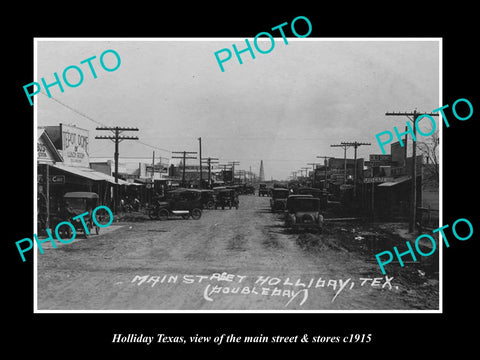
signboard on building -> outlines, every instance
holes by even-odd
[[[39,138],[37,142],[37,157],[38,161],[43,162],[53,162],[51,154],[48,150],[47,147],[43,141],[43,139]]]
[[[64,184],[65,182],[65,176],[63,175],[49,175],[49,183],[52,184]],[[44,178],[43,174],[38,174],[37,177],[37,183],[41,184],[44,182]]]
[[[380,183],[393,181],[394,178],[392,177],[371,177],[367,178],[364,178],[363,181],[365,183]]]
[[[392,157],[391,155],[375,154],[370,154],[369,157],[369,161],[365,161],[364,165],[368,167],[372,167],[385,166],[393,165]]]
[[[65,164],[71,166],[89,167],[89,132],[90,131],[73,126],[61,124],[61,132],[62,154]]]
[[[392,159],[391,155],[375,154],[370,154],[369,156],[369,160],[372,161],[392,161]]]

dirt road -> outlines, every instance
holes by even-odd
[[[241,196],[239,210],[205,210],[200,220],[171,219],[166,221],[152,220],[118,223],[117,230],[73,242],[55,249],[47,249],[44,254],[38,254],[38,310],[45,310],[300,310],[399,310],[438,309],[438,281],[419,276],[415,279],[389,274],[383,276],[374,260],[374,255],[351,250],[341,244],[346,241],[339,238],[339,228],[354,241],[346,226],[336,223],[328,224],[322,234],[303,233],[297,234],[285,232],[282,215],[270,213],[268,197]]]

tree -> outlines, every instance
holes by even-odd
[[[417,149],[425,158],[423,174],[425,183],[435,186],[439,186],[439,162],[440,164],[439,152],[440,140],[438,131],[435,131],[432,135],[427,138],[426,141],[421,142],[417,142]]]

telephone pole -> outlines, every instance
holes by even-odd
[[[307,183],[306,177],[307,179],[308,175],[308,171],[309,167],[303,167],[301,168],[302,172],[304,169],[305,173],[305,183]]]
[[[344,152],[344,184],[346,184],[347,170],[347,163],[346,152],[350,145],[347,145],[343,143],[339,144],[329,145],[332,147],[339,147],[343,148]]]
[[[182,156],[172,156],[172,158],[182,159],[183,163],[182,180],[182,187],[185,187],[186,183],[185,182],[185,171],[186,159],[195,159],[198,157],[191,156],[187,156],[187,154],[197,154],[197,152],[179,151],[174,151],[171,153],[178,154],[182,154]]]
[[[349,146],[353,146],[354,148],[354,197],[356,197],[356,192],[357,174],[357,149],[359,146],[366,145],[371,145],[371,143],[362,143],[355,141],[353,142],[341,142],[341,145]]]
[[[312,165],[313,172],[312,183],[312,187],[314,187],[316,178],[315,175],[315,166],[318,165],[322,165],[319,163],[307,163],[307,165]]]
[[[231,165],[229,164],[219,164],[218,166],[224,167],[223,168],[223,172],[222,179],[224,182],[225,184],[226,180],[226,171],[227,167],[230,167],[231,169]]]
[[[237,161],[231,161],[233,162],[228,162],[228,164],[232,166],[232,184],[235,184],[235,165],[239,165],[241,163]]]
[[[318,158],[323,158],[324,160],[325,179],[324,186],[324,190],[328,189],[327,188],[327,159],[331,158],[332,157],[324,156],[315,156]]]
[[[202,161],[207,163],[208,165],[208,185],[210,189],[211,187],[211,164],[214,163],[218,163],[218,160],[220,159],[216,158],[209,157],[207,158],[203,158]]]
[[[385,115],[388,116],[406,116],[413,124],[413,134],[412,138],[413,142],[412,147],[412,177],[411,200],[410,208],[409,231],[411,233],[415,231],[417,199],[416,192],[417,185],[416,164],[416,122],[418,117],[423,115],[436,116],[439,114],[435,113],[420,113],[415,110],[412,112],[386,112]]]
[[[113,132],[113,136],[95,136],[95,139],[105,139],[112,140],[115,144],[114,160],[115,164],[115,171],[114,178],[115,176],[114,197],[114,213],[117,214],[118,208],[118,169],[119,147],[119,143],[124,140],[138,140],[139,138],[135,136],[121,136],[120,134],[125,131],[139,131],[139,128],[127,127],[122,127],[116,126],[114,127],[97,127],[96,130],[103,131],[109,131]]]
[[[199,171],[199,184],[198,188],[201,189],[202,187],[202,148],[201,137],[198,138],[199,144],[199,166],[200,164]]]

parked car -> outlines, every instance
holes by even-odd
[[[83,220],[88,231],[90,234],[92,229],[95,229],[95,233],[99,235],[100,227],[93,222],[92,212],[98,205],[98,201],[99,197],[98,194],[91,192],[66,192],[63,197],[63,204],[60,208],[58,223],[62,221],[67,221],[74,225],[76,233],[82,232],[86,238],[88,235],[80,218],[73,220],[73,218],[88,211],[87,215],[83,216]],[[72,234],[72,229],[68,226],[63,226],[67,236],[71,238]]]
[[[318,198],[320,199],[326,195],[326,192],[322,189],[307,187],[298,187],[294,192],[295,194],[304,195],[304,194],[311,195],[316,198]]]
[[[297,188],[294,192],[296,194],[310,194],[316,198],[320,198],[320,204],[322,209],[337,207],[340,205],[340,202],[331,200],[332,198],[332,194],[330,194],[327,190],[315,188],[307,187],[299,187],[301,188]]]
[[[199,191],[201,191],[201,200],[203,208],[204,209],[213,209],[215,205],[216,199],[216,198],[215,194],[213,190],[203,189]]]
[[[269,196],[269,191],[268,193],[267,185],[264,183],[260,183],[259,186],[259,190],[258,195],[261,196]]]
[[[168,192],[164,198],[158,201],[148,210],[148,214],[151,219],[156,219],[165,220],[172,216],[180,216],[185,219],[189,219],[190,217],[196,220],[201,219],[203,205],[202,207],[201,191],[196,189],[187,189],[181,188]]]
[[[311,195],[290,195],[287,200],[286,205],[285,222],[285,226],[289,229],[295,230],[306,229],[321,231],[323,224],[323,216],[321,213],[320,199],[316,198]]]
[[[223,209],[228,206],[230,210],[234,206],[237,210],[239,206],[239,200],[238,195],[234,189],[224,188],[214,188],[216,200],[214,208],[216,209],[219,207]]]
[[[286,207],[285,207],[287,199],[290,194],[289,190],[285,188],[273,188],[271,197],[270,202],[271,211],[274,212],[280,211],[284,211]]]
[[[246,185],[244,188],[244,194],[248,195],[256,193],[255,192],[255,187],[252,185]]]

